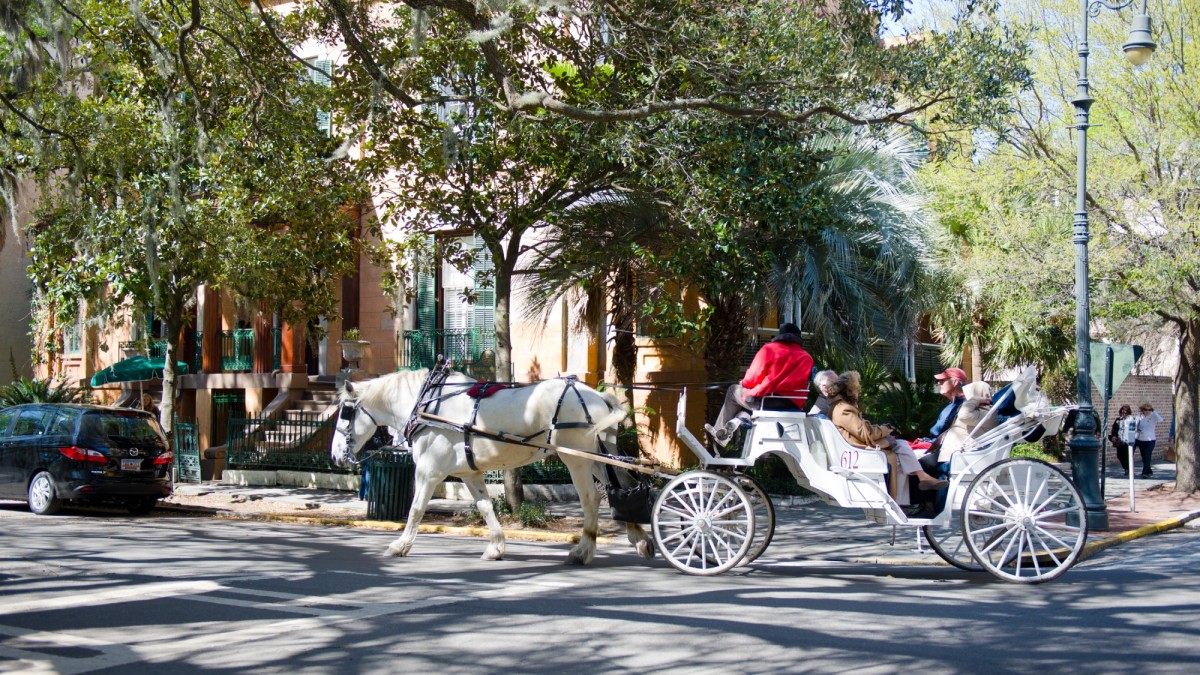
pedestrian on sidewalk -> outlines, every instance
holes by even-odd
[[[1130,472],[1129,442],[1130,436],[1136,443],[1136,419],[1132,417],[1132,411],[1130,405],[1121,405],[1110,429],[1109,439],[1116,451],[1117,458],[1123,470],[1124,477],[1128,477]]]
[[[1164,421],[1161,415],[1155,411],[1150,403],[1146,402],[1140,406],[1137,420],[1138,428],[1136,447],[1140,453],[1143,467],[1141,477],[1146,478],[1152,477],[1152,456],[1156,441],[1156,425]]]

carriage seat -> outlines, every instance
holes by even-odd
[[[888,462],[884,452],[876,448],[860,447],[852,444],[844,438],[831,420],[810,418],[806,421],[810,434],[809,446],[814,460],[821,467],[836,473],[845,473],[852,472],[870,475],[874,474],[883,475],[888,472]]]

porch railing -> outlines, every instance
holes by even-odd
[[[256,416],[228,419],[227,461],[229,468],[310,470],[345,472],[333,463],[330,453],[335,417],[322,419],[322,413],[305,413],[290,411],[288,418],[279,418]]]
[[[221,363],[221,371],[250,371],[253,367],[255,337],[253,329],[237,329],[230,331],[222,331],[220,335]],[[193,359],[188,365],[192,373],[202,372],[202,357],[203,331],[194,331],[192,335],[193,343]],[[272,346],[272,369],[277,370],[281,367],[282,343],[282,331],[278,328],[271,328]],[[159,341],[148,344],[147,355],[151,358],[163,358],[166,352],[166,341]]]
[[[248,371],[253,369],[254,347],[254,329],[236,329],[229,331],[222,331],[220,337],[221,363],[222,371],[228,372],[233,371]]]
[[[441,354],[459,364],[459,368],[478,378],[494,377],[495,332],[491,330],[476,329],[458,330],[434,330],[425,329],[405,331],[405,366],[414,368],[433,367],[437,355]]]

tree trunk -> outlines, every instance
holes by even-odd
[[[623,266],[615,276],[612,296],[613,300],[612,314],[615,333],[613,352],[613,367],[619,384],[629,387],[633,384],[637,363],[637,355],[635,315],[633,308],[633,275],[628,266]],[[632,409],[634,401],[633,389],[629,388],[625,390],[628,404]]]
[[[496,376],[496,381],[507,382],[512,380],[512,346],[510,317],[512,280],[516,262],[516,251],[509,251],[507,255],[496,255],[505,252],[499,247],[491,249],[495,263],[495,296]],[[513,514],[517,514],[524,501],[524,490],[518,469],[504,470],[504,490],[505,498]]]
[[[164,330],[166,334],[166,347],[164,359],[162,399],[159,406],[160,422],[164,430],[170,437],[173,432],[174,409],[179,379],[177,363],[183,323],[182,316],[182,302],[173,299],[170,307],[162,318]]]
[[[749,319],[749,312],[740,298],[733,296],[711,300],[713,311],[708,320],[708,338],[705,350],[705,368],[710,384],[720,382],[739,382],[743,374],[742,358],[749,340],[746,330]],[[707,397],[706,419],[715,420],[724,400],[724,391],[710,391]]]
[[[971,377],[973,381],[982,381],[984,377],[984,370],[981,342],[979,333],[974,333],[971,338]]]
[[[634,306],[634,275],[628,265],[622,265],[614,276],[611,296],[613,300],[612,313],[615,334],[613,350],[613,365],[618,384],[623,385],[627,409],[634,410],[635,400],[633,385],[637,365],[636,314]],[[635,419],[631,416],[623,422],[618,434],[618,450],[622,455],[637,456],[641,454]]]
[[[1194,318],[1180,324],[1179,366],[1175,378],[1175,445],[1177,477],[1176,491],[1189,494],[1200,491],[1200,465],[1197,461],[1198,409],[1200,403],[1197,388],[1200,377],[1200,319]]]

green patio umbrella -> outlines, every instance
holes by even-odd
[[[162,378],[165,365],[165,357],[149,358],[145,356],[139,355],[118,362],[109,367],[95,373],[90,380],[91,386],[96,387],[111,383],[139,381]],[[186,363],[177,360],[177,373],[185,374],[189,372]]]

